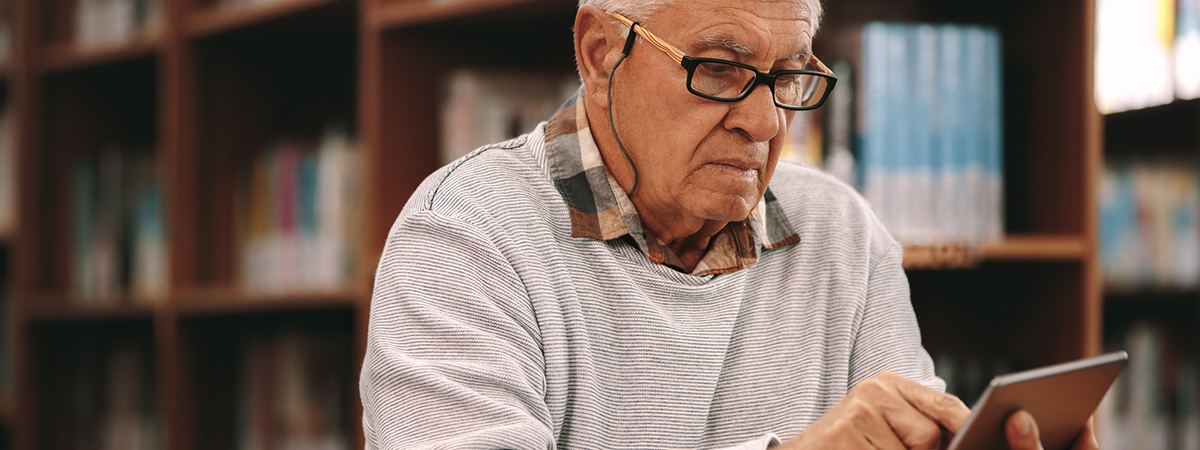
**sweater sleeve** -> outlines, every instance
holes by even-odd
[[[545,373],[536,318],[517,272],[484,234],[465,223],[424,210],[404,218],[390,234],[378,268],[371,302],[367,347],[360,379],[366,449],[434,448],[479,449],[486,448],[535,449],[553,448],[552,420],[544,399]]]
[[[939,391],[945,391],[945,383],[935,375],[931,358],[922,346],[918,323],[911,303],[908,281],[902,267],[902,246],[889,238],[890,244],[883,256],[871,262],[865,304],[861,320],[851,352],[849,367],[849,388],[853,389],[858,383],[884,372],[890,371]]]

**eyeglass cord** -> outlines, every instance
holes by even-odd
[[[608,117],[611,131],[620,149],[633,171],[634,177],[633,187],[625,193],[629,197],[637,190],[639,183],[639,173],[635,164],[625,148],[617,132],[613,118],[612,97],[612,88],[616,70],[629,54],[633,41],[634,30],[630,27],[630,36],[626,44],[623,52],[615,64],[610,74],[608,81],[607,97],[608,107]],[[638,26],[635,21],[634,26]]]

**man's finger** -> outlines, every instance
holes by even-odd
[[[1071,450],[1098,450],[1099,446],[1094,429],[1094,414],[1087,421],[1083,430],[1077,438]]]
[[[1040,433],[1032,415],[1026,411],[1021,410],[1009,416],[1005,427],[1007,440],[1010,446],[1014,450],[1044,450],[1040,441]]]
[[[894,425],[889,423],[888,419],[878,414],[873,410],[864,408],[862,411],[871,411],[862,415],[869,421],[868,426],[860,428],[866,432],[861,436],[870,444],[871,448],[882,449],[887,449],[906,450],[912,447],[903,442],[900,437],[894,431]]]
[[[917,410],[951,433],[957,433],[971,412],[961,400],[955,396],[936,391],[911,380],[895,375],[888,375],[888,379],[893,382],[899,393],[905,400]]]
[[[902,405],[889,405],[881,408],[884,416],[893,433],[906,447],[911,449],[915,448],[926,449],[939,448],[943,435],[943,429],[932,419],[901,399],[897,401]]]

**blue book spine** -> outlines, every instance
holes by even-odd
[[[879,209],[886,206],[882,194],[885,190],[881,183],[881,176],[885,167],[887,112],[888,71],[887,64],[887,26],[881,23],[873,22],[864,26],[863,35],[862,68],[860,77],[864,99],[861,139],[861,190],[878,214],[883,212]]]
[[[984,222],[989,203],[987,199],[985,153],[989,138],[985,125],[987,96],[985,87],[988,70],[987,36],[982,28],[975,26],[965,27],[965,39],[966,47],[965,60],[967,73],[965,80],[967,105],[964,111],[967,140],[963,155],[968,192],[965,221],[968,242],[973,243],[981,242],[984,233]]]
[[[902,239],[908,234],[910,212],[905,200],[911,197],[909,190],[911,184],[908,180],[911,169],[912,152],[910,146],[911,127],[909,109],[911,93],[908,72],[905,68],[911,64],[908,52],[908,34],[907,25],[899,24],[889,24],[887,32],[886,75],[887,79],[885,132],[884,167],[881,174],[884,191],[881,202],[886,204],[877,207],[882,221],[892,234],[898,236]]]
[[[1004,229],[1004,154],[1003,59],[1002,41],[1000,33],[995,28],[989,28],[986,35],[988,52],[987,66],[985,125],[988,137],[985,154],[985,166],[988,182],[988,207],[984,238],[987,242],[1003,239]]]
[[[317,224],[317,216],[316,209],[318,200],[317,191],[317,177],[318,171],[316,158],[313,152],[305,151],[299,166],[299,224],[302,235],[309,236],[316,234]]]
[[[958,26],[946,24],[938,27],[938,62],[940,78],[938,102],[941,119],[940,123],[937,156],[940,165],[939,169],[935,216],[941,221],[938,227],[945,241],[960,241],[963,234],[960,207],[964,202],[959,199],[966,194],[962,181],[965,165],[962,160],[962,150],[965,146],[964,121],[964,96],[963,44],[962,31]]]
[[[908,65],[910,72],[911,96],[907,102],[910,113],[906,115],[909,123],[909,164],[907,168],[907,176],[911,191],[906,200],[909,219],[907,237],[910,244],[933,244],[937,238],[933,209],[935,158],[935,143],[937,123],[938,68],[937,63],[937,29],[927,24],[919,24],[909,27],[909,47],[913,61]]]

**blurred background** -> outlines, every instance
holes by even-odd
[[[577,88],[571,37],[573,0],[0,0],[0,449],[341,449],[362,447],[357,381],[365,342],[372,276],[388,230],[411,192],[426,175],[475,148],[529,131]],[[906,250],[904,262],[926,346],[951,390],[971,404],[993,375],[1125,349],[1132,362],[1101,406],[1099,433],[1105,449],[1200,449],[1200,99],[1200,7],[1197,0],[829,0],[814,51],[840,77],[833,96],[822,109],[796,115],[783,158],[826,170],[859,188]]]

